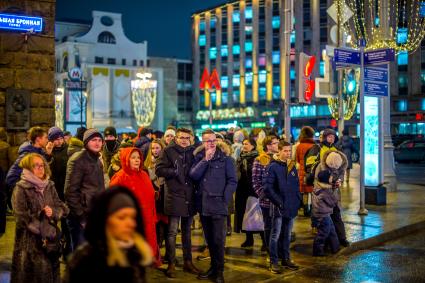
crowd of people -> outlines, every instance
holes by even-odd
[[[218,132],[207,128],[198,138],[190,129],[169,127],[164,133],[146,127],[139,129],[138,135],[124,134],[119,137],[114,127],[105,128],[103,133],[96,129],[80,127],[74,137],[57,127],[50,128],[34,127],[28,131],[28,140],[19,147],[17,159],[13,162],[6,160],[3,149],[8,147],[4,129],[0,129],[0,202],[0,223],[5,223],[7,206],[12,210],[16,220],[15,243],[12,263],[11,282],[60,282],[60,257],[66,262],[65,282],[109,282],[120,280],[126,282],[146,282],[146,266],[157,268],[167,263],[165,276],[176,278],[176,237],[181,232],[184,271],[196,275],[199,280],[209,279],[215,282],[224,282],[224,257],[226,236],[231,236],[232,232],[245,233],[246,237],[240,248],[248,249],[254,247],[254,235],[259,234],[262,240],[261,251],[268,254],[271,273],[282,273],[285,268],[295,270],[299,267],[290,257],[290,244],[295,235],[291,230],[301,208],[305,217],[311,218],[312,231],[315,235],[313,246],[313,256],[324,256],[327,246],[334,254],[343,246],[349,246],[341,216],[341,190],[344,180],[349,181],[353,143],[346,131],[340,143],[334,129],[325,129],[320,134],[319,141],[314,141],[315,131],[310,127],[304,126],[296,143],[291,144],[272,129],[255,129],[250,132],[239,128]],[[194,265],[192,257],[192,229],[195,215],[199,215],[203,231],[205,247],[198,259],[211,259],[210,268],[203,273]],[[5,232],[5,224],[0,224],[0,236]],[[161,255],[160,249],[165,243],[165,254]]]

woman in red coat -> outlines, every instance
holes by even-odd
[[[157,243],[156,232],[156,226],[157,218],[155,206],[155,192],[148,174],[143,169],[143,161],[142,154],[139,149],[133,147],[122,149],[120,153],[121,165],[122,169],[113,176],[110,182],[110,186],[119,185],[127,187],[134,193],[138,200],[141,208],[146,238],[154,253],[156,260],[155,264],[157,267],[161,265],[159,250]]]
[[[296,155],[296,161],[299,165],[298,175],[299,175],[300,192],[301,192],[303,196],[303,200],[304,208],[303,206],[305,216],[310,216],[311,212],[311,205],[308,204],[308,199],[309,195],[313,190],[313,186],[309,186],[305,184],[304,175],[305,177],[305,168],[304,159],[306,154],[315,144],[314,139],[313,141],[314,135],[314,129],[308,126],[304,126],[301,130],[299,140],[299,144],[297,147],[295,157]]]

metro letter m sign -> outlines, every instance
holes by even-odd
[[[207,69],[205,68],[203,72],[200,84],[200,88],[201,90],[205,89],[208,90],[212,90],[214,86],[216,90],[221,90],[221,87],[219,77],[216,69],[214,69],[210,75]]]

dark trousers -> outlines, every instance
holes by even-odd
[[[337,206],[335,206],[333,210],[333,212],[330,216],[334,225],[336,233],[340,242],[345,241],[346,241],[346,237],[345,226],[341,216],[341,212],[339,207]]]
[[[326,216],[328,217],[316,218],[317,222],[317,228],[318,232],[314,240],[313,245],[313,255],[324,255],[325,244],[329,244],[331,249],[334,254],[339,250],[339,241],[335,229],[335,227],[330,216]]]
[[[80,245],[84,242],[84,238],[83,234],[84,230],[78,218],[72,216],[68,216],[67,221],[68,226],[70,235],[71,235],[71,243],[72,251],[75,251],[78,247]]]
[[[277,264],[280,256],[282,256],[282,259],[289,260],[290,256],[289,248],[290,246],[291,234],[294,221],[294,218],[290,219],[291,218],[285,218],[278,216],[272,217],[272,227],[269,246],[270,252],[270,260],[272,264]],[[281,251],[281,253],[278,252]]]
[[[70,232],[67,221],[65,218],[61,219],[61,227],[62,237],[65,241],[65,246],[63,251],[63,255],[65,258],[72,253],[72,242]]]
[[[270,215],[270,208],[261,207],[263,217],[264,227],[264,239],[267,249],[269,246],[270,240],[270,236],[272,223],[272,219]]]
[[[176,238],[177,236],[179,223],[181,218],[182,245],[183,249],[183,255],[184,261],[192,261],[191,244],[191,225],[193,220],[193,216],[187,217],[169,216],[169,220],[168,235],[166,243],[166,252],[168,257],[169,263],[175,263],[176,245]]]
[[[225,239],[225,233],[226,221],[227,217],[224,215],[218,215],[214,216],[201,216],[201,220],[204,231],[205,236],[208,246],[210,252],[211,260],[211,269],[216,273],[222,273],[224,270],[224,261]]]

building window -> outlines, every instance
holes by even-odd
[[[319,72],[320,76],[323,77],[324,77],[325,73],[325,66],[324,62],[325,63],[324,61],[320,61]]]
[[[116,59],[114,58],[108,58],[107,60],[107,64],[112,64],[112,65],[116,64]]]
[[[253,49],[252,42],[250,41],[246,41],[245,44],[245,52],[252,52],[252,47]]]
[[[266,64],[266,56],[264,55],[260,55],[258,59],[258,62],[259,66],[265,66]]]
[[[407,88],[408,84],[408,79],[407,74],[403,73],[399,73],[398,84],[399,84],[399,88]]]
[[[200,31],[205,31],[205,22],[204,21],[200,21]]]
[[[272,63],[275,64],[279,64],[280,62],[280,52],[278,51],[273,51],[272,54]]]
[[[233,45],[232,50],[233,54],[235,55],[240,54],[240,46],[238,45]]]
[[[133,66],[137,66],[137,60],[134,59],[133,62]]]
[[[232,17],[234,23],[239,23],[240,21],[240,15],[239,11],[234,11]]]
[[[199,38],[198,43],[199,41],[199,46],[205,46],[206,44],[206,35],[200,35]]]
[[[252,59],[250,58],[246,58],[245,64],[246,68],[251,69],[252,67]]]
[[[259,72],[259,83],[265,83],[267,78],[267,74],[266,70],[262,70],[260,71]]]
[[[252,19],[253,15],[253,12],[252,7],[249,6],[245,8],[245,18],[248,19]]]
[[[226,45],[222,45],[220,49],[221,58],[222,57],[227,57],[228,55],[228,46]]]
[[[234,74],[236,75],[233,75],[232,83],[233,87],[237,87],[240,86],[240,75]]]
[[[221,87],[223,88],[227,88],[228,86],[228,77],[226,76],[222,76],[221,79]]]
[[[63,57],[63,61],[62,70],[64,72],[68,71],[68,55],[64,55]]]
[[[142,68],[144,66],[144,62],[145,61],[141,60],[140,59],[139,64]]]
[[[210,60],[211,59],[216,59],[217,52],[217,48],[215,47],[211,47],[209,53]]]
[[[251,85],[252,83],[253,77],[253,73],[251,72],[247,72],[245,75],[246,81],[246,85]]]
[[[95,59],[95,63],[98,64],[103,64],[104,60],[104,59],[105,58],[101,57],[96,56]]]
[[[214,17],[213,16],[210,20],[210,29],[215,29],[216,25],[216,23],[217,19]]]
[[[101,43],[111,44],[115,44],[116,42],[114,35],[112,33],[105,31],[101,33],[100,33],[98,37],[98,42]]]
[[[290,71],[290,78],[291,80],[295,80],[296,78],[296,74],[295,69],[291,68]]]
[[[80,67],[80,58],[79,53],[77,53],[74,55],[75,65],[78,67]]]
[[[262,101],[266,100],[266,87],[260,87],[259,90],[259,100],[263,100]]]
[[[421,103],[421,110],[424,111],[425,111],[425,98],[422,98]]]
[[[280,16],[273,16],[272,19],[272,28],[275,29],[279,29],[280,27]]]
[[[405,100],[400,100],[396,102],[395,108],[396,108],[395,110],[399,112],[403,112],[407,111],[407,101]]]
[[[122,59],[122,65],[126,65],[126,59]]]
[[[403,28],[399,27],[397,30],[397,44],[402,45],[402,44],[406,44],[408,39],[408,30],[407,28]]]
[[[399,66],[402,65],[407,65],[408,63],[408,52],[406,51],[402,51],[398,53],[397,58],[397,63]]]

